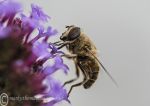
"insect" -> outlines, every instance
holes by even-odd
[[[109,73],[105,68],[102,63],[98,60],[97,55],[97,50],[95,46],[91,40],[89,39],[87,35],[82,32],[80,28],[75,26],[76,25],[72,25],[70,26],[66,26],[67,30],[60,36],[60,41],[54,43],[57,47],[58,45],[58,49],[64,48],[65,46],[70,53],[71,54],[64,54],[63,56],[74,61],[76,69],[76,75],[77,77],[68,81],[63,84],[65,85],[71,83],[75,81],[79,78],[80,74],[79,70],[80,71],[82,72],[84,77],[83,81],[76,84],[72,85],[68,93],[68,97],[74,87],[81,86],[82,84],[84,88],[87,89],[91,87],[97,79],[99,73],[100,67],[100,65],[112,80],[116,85],[116,83],[115,81]]]

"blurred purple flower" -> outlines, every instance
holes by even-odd
[[[65,100],[69,102],[71,101],[68,100],[68,96],[67,92],[60,83],[61,82],[56,81],[56,80],[49,76],[47,76],[45,80],[47,88],[49,88],[46,90],[48,91],[44,93],[45,97],[50,97],[54,98],[52,101],[42,106],[52,106],[57,103],[63,100]]]
[[[33,19],[40,20],[40,21],[47,22],[50,17],[44,13],[42,9],[38,6],[34,4],[31,5],[32,11],[31,16]]]
[[[32,41],[32,42],[36,42],[34,41],[37,40],[42,37],[46,38],[43,40],[47,41],[49,37],[50,38],[52,36],[57,34],[59,32],[55,29],[51,29],[53,28],[50,26],[48,27],[46,32],[44,31],[44,27],[42,26],[41,25],[38,29],[39,33],[38,36],[35,37]]]
[[[52,27],[49,26],[47,29],[47,32],[45,34],[49,36],[54,35],[56,35],[58,32],[56,29],[52,30]]]
[[[4,14],[10,16],[8,15],[14,14],[18,12],[20,12],[22,7],[21,6],[18,2],[16,2],[13,0],[3,0],[0,4],[0,15]]]
[[[8,19],[9,19],[8,23],[9,25],[12,21],[16,13],[23,11],[22,10],[21,4],[18,4],[20,3],[13,1],[15,0],[5,0],[1,2],[0,5],[0,22],[4,22]]]
[[[36,20],[32,18],[25,16],[27,15],[21,14],[22,25],[24,29],[24,30],[28,30],[32,28],[33,29],[34,29],[39,27],[39,23],[38,20]]]
[[[9,28],[2,27],[4,26],[0,24],[0,39],[4,38],[8,36]]]
[[[60,69],[62,69],[66,75],[69,69],[68,66],[64,64],[62,58],[60,56],[56,56],[54,59],[54,65],[45,67],[44,71],[45,75],[53,74],[55,72]]]
[[[18,12],[21,12],[21,6],[19,3],[12,0],[4,0],[0,5],[0,49],[1,47],[0,54],[0,79],[1,77],[0,84],[0,93],[4,92],[9,94],[9,96],[19,96],[21,97],[26,96],[33,97],[39,94],[44,94],[43,99],[47,97],[51,97],[54,99],[46,104],[41,101],[20,101],[22,102],[10,101],[9,104],[11,106],[42,106],[46,105],[48,106],[52,106],[58,102],[64,100],[69,102],[66,90],[62,87],[61,83],[55,80],[51,75],[58,70],[63,70],[64,73],[67,73],[68,69],[68,66],[64,64],[62,59],[60,55],[64,53],[58,50],[52,43],[47,43],[47,39],[58,32],[51,27],[46,28],[46,32],[42,22],[48,21],[49,16],[44,13],[41,8],[33,4],[31,5],[32,11],[31,15],[28,17],[22,13],[18,14]],[[32,33],[35,29],[39,29],[39,34],[31,40],[29,39]],[[43,64],[49,59],[53,59],[55,63],[51,66],[45,65]],[[48,81],[46,85],[43,84],[44,81]],[[44,38],[44,40],[40,41],[39,38]],[[47,91],[48,87],[50,89]],[[20,15],[21,19],[18,16]]]
[[[33,44],[33,49],[32,50],[35,55],[40,58],[47,58],[51,56],[50,52],[48,50],[49,45],[45,42],[40,43],[40,41],[39,43],[38,41]]]

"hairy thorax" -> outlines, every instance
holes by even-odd
[[[86,50],[87,47],[95,56],[96,54],[96,48],[92,42],[88,37],[89,36],[87,36],[83,33],[81,33],[80,37],[76,39],[73,43],[69,44],[69,46],[67,48],[69,51],[70,52],[74,54],[81,55],[87,55],[85,56],[90,55]]]

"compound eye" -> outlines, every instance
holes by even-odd
[[[68,35],[68,40],[70,40],[70,41],[75,39],[79,37],[81,32],[79,27],[73,27],[75,28],[71,29]]]

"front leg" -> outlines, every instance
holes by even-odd
[[[61,43],[61,41],[56,42],[52,43],[56,46],[58,46],[57,50],[58,49],[64,48],[63,47],[68,45],[74,42],[75,41],[66,41]]]
[[[65,57],[69,59],[73,59],[77,57],[77,55],[75,54],[64,54],[60,56]]]
[[[85,67],[83,67],[81,63],[80,65],[79,62],[77,65],[80,69],[83,74],[84,77],[83,81],[80,82],[76,84],[72,85],[68,93],[68,98],[73,88],[79,86],[83,85],[88,79],[89,78],[88,74],[85,69],[87,68]]]
[[[63,41],[57,41],[52,44],[59,44]]]
[[[63,47],[68,45],[69,44],[71,43],[69,42],[65,42],[61,43],[57,46],[60,46],[56,49],[59,49],[63,48]]]

